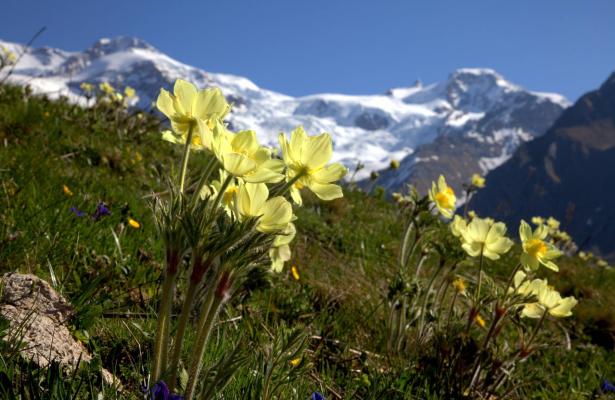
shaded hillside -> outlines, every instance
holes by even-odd
[[[509,222],[512,227],[519,218],[528,219],[535,215],[552,215],[561,220],[566,231],[571,233],[581,249],[596,250],[612,261],[615,257],[615,72],[599,89],[584,95],[558,119],[545,135],[520,147],[512,158],[487,176],[487,187],[479,192],[471,205],[481,214],[488,215]]]

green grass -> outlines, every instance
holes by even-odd
[[[179,164],[179,148],[160,140],[160,122],[155,116],[123,114],[119,123],[114,110],[90,110],[30,95],[18,88],[0,86],[0,272],[16,271],[33,273],[46,279],[72,302],[78,312],[70,327],[95,355],[96,362],[63,380],[55,369],[40,370],[3,350],[0,360],[0,388],[12,387],[25,398],[94,398],[102,390],[97,368],[103,366],[120,377],[124,389],[120,394],[107,390],[106,398],[139,398],[149,365],[155,324],[156,296],[160,289],[162,251],[148,204],[151,193],[163,190],[168,166]],[[402,363],[385,357],[385,295],[395,274],[402,224],[396,207],[384,199],[347,188],[345,198],[325,204],[306,194],[305,206],[297,210],[297,234],[291,262],[301,275],[298,282],[287,272],[250,284],[239,301],[226,308],[207,350],[207,365],[236,348],[248,350],[238,373],[224,390],[224,398],[259,398],[264,385],[261,377],[275,348],[284,353],[292,332],[297,328],[306,340],[301,346],[302,362],[296,369],[283,361],[274,372],[284,377],[277,399],[307,399],[314,390],[325,394],[327,399],[387,399],[436,398],[434,384]],[[591,398],[603,378],[615,379],[614,339],[615,335],[615,273],[590,267],[573,257],[561,260],[562,274],[546,274],[558,289],[581,299],[574,316],[550,331],[556,346],[522,364],[523,386],[517,394],[520,398]],[[488,264],[489,271],[501,276],[514,267],[518,249],[496,268]],[[96,221],[91,216],[99,203],[104,202],[113,213]],[[40,383],[36,393],[25,384],[33,374]],[[138,230],[127,225],[129,217],[141,222]],[[566,350],[564,332],[569,332],[571,350]],[[72,207],[88,214],[78,218]],[[63,184],[70,188],[72,195],[64,193]],[[198,167],[198,156],[191,160]]]

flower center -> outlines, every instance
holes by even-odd
[[[225,205],[229,206],[231,203],[233,199],[235,194],[238,193],[238,187],[229,187],[225,192],[223,196],[223,201]]]
[[[442,208],[450,209],[454,208],[454,201],[455,195],[453,190],[451,187],[447,187],[446,189],[440,192],[439,192],[435,195],[435,199]]]
[[[531,239],[524,244],[524,249],[528,254],[534,258],[542,257],[546,254],[547,250],[547,246],[542,240],[538,239]]]

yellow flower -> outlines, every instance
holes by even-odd
[[[584,251],[580,251],[578,254],[578,257],[584,261],[588,261],[589,259],[589,258],[588,254]]]
[[[475,257],[482,255],[492,260],[497,260],[512,247],[513,242],[505,236],[507,230],[505,224],[501,222],[496,223],[489,219],[484,219],[477,217],[468,223],[465,229],[461,230],[462,247],[470,256]]]
[[[526,269],[537,270],[540,264],[555,271],[559,270],[558,266],[551,261],[561,255],[561,252],[556,249],[552,244],[545,242],[548,232],[547,226],[542,225],[538,226],[533,232],[531,228],[526,222],[522,220],[520,225],[519,232],[520,238],[522,242],[522,246],[524,251],[521,256],[521,263]]]
[[[274,183],[279,182],[284,179],[283,170],[283,162],[278,159],[271,159],[271,154],[269,150],[259,144],[256,135],[254,131],[242,131],[235,134],[227,130],[225,126],[219,121],[216,121],[214,129],[213,152],[222,164],[225,170],[234,176],[251,183]]]
[[[533,216],[535,217],[532,217],[531,221],[534,225],[539,226],[544,224],[545,223],[545,219],[543,217],[537,216]]]
[[[465,294],[466,292],[466,286],[465,281],[461,278],[459,277],[454,280],[452,284],[453,286],[456,290],[458,292],[461,294]]]
[[[74,194],[71,190],[67,185],[63,185],[63,187],[62,188],[65,195],[69,196],[69,197],[74,195]]]
[[[439,176],[438,183],[432,182],[432,187],[429,193],[429,198],[436,206],[442,215],[447,218],[451,218],[456,207],[456,197],[453,189],[447,185],[444,175]]]
[[[296,266],[292,266],[291,269],[291,273],[293,277],[296,281],[298,281],[300,280],[300,276],[298,272],[298,270]]]
[[[484,188],[485,184],[485,178],[476,173],[472,175],[471,180],[472,185],[477,188]]]
[[[560,222],[556,219],[552,217],[549,217],[546,222],[548,227],[553,230],[558,230],[560,226]]]
[[[4,46],[2,46],[2,48],[6,62],[9,64],[13,64],[17,59],[17,58],[14,52],[13,52]]]
[[[128,221],[129,226],[130,226],[135,229],[139,229],[141,227],[140,223],[135,220],[131,218],[129,218]]]
[[[290,361],[291,366],[296,367],[299,365],[302,359],[303,358],[300,357],[296,358]]]
[[[87,94],[93,93],[94,87],[91,83],[84,82],[80,84],[81,91],[82,90]]]
[[[115,90],[112,85],[107,82],[104,82],[100,84],[99,85],[100,90],[109,95],[113,95],[115,92]]]
[[[135,97],[136,93],[135,89],[129,86],[126,86],[124,90],[124,94],[126,98],[131,98]]]
[[[555,317],[567,317],[572,315],[571,309],[575,307],[578,302],[573,296],[562,298],[560,293],[556,290],[549,286],[546,280],[534,280],[530,285],[531,294],[537,298],[537,302],[525,304],[521,315],[530,318],[541,318],[546,312]]]
[[[267,186],[263,183],[246,183],[240,185],[236,198],[236,204],[237,214],[242,218],[259,218],[255,228],[260,232],[267,233],[279,232],[286,229],[293,218],[292,207],[288,201],[283,197],[279,196],[268,199],[269,193]]]
[[[341,186],[332,183],[346,175],[347,169],[339,163],[328,164],[332,155],[332,140],[329,134],[325,133],[315,136],[308,136],[301,125],[291,133],[290,143],[284,134],[280,132],[279,139],[283,159],[287,167],[287,181],[295,181],[290,189],[291,197],[296,204],[302,205],[300,189],[306,187],[322,200],[331,200],[343,197]]]
[[[296,229],[292,221],[275,239],[269,252],[269,256],[272,262],[271,267],[274,272],[281,272],[285,262],[290,260],[291,256],[290,243],[294,238],[296,233]]]
[[[175,82],[173,95],[162,88],[156,102],[157,108],[170,119],[173,132],[169,131],[163,132],[163,139],[174,143],[185,144],[190,127],[197,128],[191,144],[194,149],[206,148],[211,150],[212,130],[216,119],[223,119],[229,111],[230,107],[219,89],[214,88],[197,91],[196,87],[189,82],[179,79]]]
[[[400,166],[400,162],[397,160],[394,159],[390,161],[390,168],[394,170],[398,169]]]
[[[482,328],[484,328],[486,326],[486,322],[485,321],[480,315],[476,315],[475,320],[476,323]]]
[[[605,260],[601,259],[599,259],[596,263],[597,266],[603,268],[608,268],[609,266],[609,265]]]
[[[462,233],[467,227],[467,221],[463,218],[458,215],[455,215],[451,223],[450,224],[450,229],[453,235],[457,237],[461,237]]]
[[[474,219],[477,215],[475,211],[471,210],[469,211],[468,212],[468,216],[470,219]]]

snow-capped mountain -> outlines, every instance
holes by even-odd
[[[69,52],[51,48],[27,49],[18,44],[0,41],[6,47],[19,55],[23,53],[10,78],[11,82],[30,86],[35,92],[55,96],[64,95],[75,101],[82,101],[80,83],[85,82],[95,83],[108,82],[117,87],[131,86],[137,90],[140,106],[149,108],[157,97],[161,87],[171,89],[174,81],[181,77],[201,87],[217,85],[234,105],[229,121],[234,129],[255,129],[265,143],[276,143],[279,131],[290,132],[296,125],[303,125],[308,133],[314,134],[326,131],[332,134],[334,141],[334,157],[353,170],[358,160],[366,166],[356,177],[365,178],[370,171],[386,168],[391,159],[404,160],[402,169],[394,174],[384,173],[383,184],[390,188],[395,188],[412,176],[413,166],[441,160],[449,149],[432,148],[427,158],[418,155],[422,149],[446,138],[452,138],[475,147],[489,149],[480,153],[482,158],[476,160],[484,173],[505,161],[518,144],[542,133],[569,103],[561,95],[529,92],[507,81],[491,69],[463,69],[455,71],[444,81],[426,86],[418,83],[410,87],[392,89],[383,94],[361,96],[337,94],[319,94],[302,97],[293,97],[260,88],[245,77],[207,72],[172,59],[142,40],[129,37],[119,37],[114,39],[101,39],[84,52]],[[461,176],[476,171],[458,170]]]

